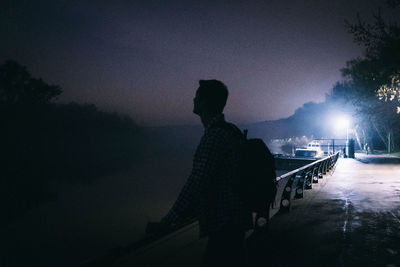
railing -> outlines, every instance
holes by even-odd
[[[281,176],[277,177],[278,185],[278,189],[275,201],[275,205],[273,205],[270,209],[269,217],[271,218],[278,212],[286,212],[290,210],[291,205],[291,201],[294,199],[303,198],[304,190],[308,189],[312,189],[312,183],[318,183],[318,179],[322,179],[324,175],[330,171],[333,172],[337,161],[339,157],[339,151],[333,155],[327,157],[316,161],[297,169],[289,172]]]
[[[279,212],[288,212],[291,206],[292,200],[302,198],[303,196],[304,190],[312,189],[313,183],[318,183],[318,180],[323,178],[323,176],[329,172],[333,172],[339,157],[339,151],[333,155],[327,157],[316,161],[280,176],[276,178],[278,183],[277,192],[274,204],[269,208],[269,218],[271,218]],[[189,219],[166,232],[150,235],[127,246],[117,248],[111,251],[106,255],[85,261],[81,263],[81,266],[114,266],[118,259],[128,254],[140,251],[151,247],[158,242],[162,242],[170,239],[171,237],[179,235],[192,229],[198,226],[198,222],[194,219],[189,217]]]

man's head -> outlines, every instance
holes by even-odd
[[[215,115],[221,113],[225,107],[228,96],[228,91],[226,85],[220,81],[216,80],[200,80],[199,83],[200,86],[197,90],[196,95],[194,99],[194,107],[193,112],[198,115],[205,114],[211,115]]]

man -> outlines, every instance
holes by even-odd
[[[208,236],[208,242],[203,261],[203,266],[245,266],[244,237],[245,230],[252,228],[252,220],[251,213],[245,210],[244,205],[238,193],[239,178],[238,174],[239,156],[239,146],[244,140],[239,128],[225,121],[223,112],[228,96],[228,88],[219,80],[200,80],[194,101],[193,112],[200,117],[205,130],[194,156],[192,172],[173,206],[166,216],[161,221],[163,226],[171,226],[190,216],[194,216],[199,220],[200,237]]]

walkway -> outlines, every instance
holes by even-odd
[[[271,222],[269,231],[257,240],[253,239],[248,240],[249,254],[254,266],[400,266],[400,159],[381,156],[369,156],[357,154],[357,159],[340,159],[333,175],[326,174],[318,183],[313,185],[313,189],[306,191],[303,199],[295,200],[289,213],[276,215]],[[197,227],[193,225],[182,230],[180,234],[172,235],[158,243],[120,259],[119,266],[200,266],[201,256],[206,240],[197,240]]]
[[[272,266],[400,266],[400,160],[396,158],[366,156],[361,154],[356,156],[357,160],[351,159],[340,159],[334,174],[323,179],[309,191],[306,191],[304,199],[295,201],[290,213],[277,216],[272,220],[267,238],[266,247],[273,260]]]

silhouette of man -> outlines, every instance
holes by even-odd
[[[203,258],[203,266],[245,266],[244,235],[246,230],[252,228],[252,220],[251,213],[246,211],[238,193],[238,183],[239,147],[243,139],[239,129],[235,125],[225,122],[223,111],[227,101],[228,93],[226,85],[217,80],[200,80],[194,101],[193,112],[200,117],[205,130],[194,156],[192,171],[173,206],[165,217],[161,221],[163,225],[171,226],[190,216],[194,216],[199,220],[200,237],[208,236],[208,242]]]

